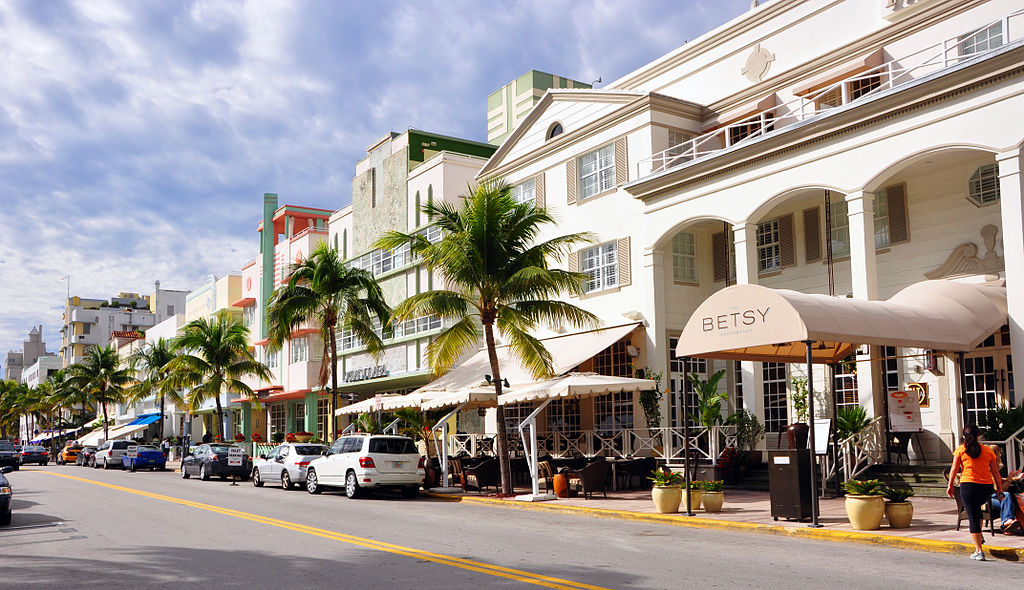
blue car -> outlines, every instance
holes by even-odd
[[[138,469],[146,468],[152,470],[166,470],[166,458],[160,449],[155,446],[144,445],[137,446],[138,456],[134,458],[129,458],[127,451],[122,457],[122,470],[129,470],[134,472]]]

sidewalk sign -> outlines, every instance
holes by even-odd
[[[828,446],[830,442],[831,418],[823,418],[821,419],[814,419],[815,451],[815,455],[826,455],[828,452]],[[808,436],[808,448],[810,448],[810,441]]]
[[[127,448],[127,453],[128,458],[133,459],[138,458],[138,445],[129,445]]]
[[[228,467],[239,467],[243,465],[244,449],[240,447],[231,447],[228,452]]]
[[[889,423],[891,432],[921,432],[923,428],[919,400],[919,394],[915,392],[899,391],[888,392]]]

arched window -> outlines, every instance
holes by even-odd
[[[557,121],[550,126],[545,139],[551,139],[563,133],[564,130],[562,124]]]

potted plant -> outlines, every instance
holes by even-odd
[[[705,511],[715,513],[720,512],[724,501],[724,481],[720,480],[713,480],[700,482],[702,490],[702,501]]]
[[[257,443],[263,442],[263,438],[258,432],[254,432],[250,437],[252,442]]]
[[[891,528],[909,528],[913,517],[913,503],[907,500],[916,493],[911,489],[902,489],[886,487],[882,491],[885,501],[884,510],[886,518]]]
[[[709,455],[716,458],[719,454],[719,439],[718,426],[722,424],[723,420],[721,413],[722,403],[728,399],[728,393],[718,393],[718,382],[727,374],[724,368],[712,374],[707,380],[702,380],[696,372],[688,373],[687,378],[693,387],[696,398],[696,411],[698,423],[710,430],[709,439]]]
[[[683,475],[664,469],[656,469],[648,479],[652,482],[652,499],[657,513],[677,513],[682,500],[682,490],[680,486],[684,479]]]
[[[271,441],[275,444],[281,444],[285,439],[285,433],[278,431],[271,434]]]
[[[702,501],[703,490],[702,486],[703,482],[699,480],[691,480],[690,485],[689,500],[689,504],[686,503],[688,497],[684,489],[682,493],[682,504],[687,510],[689,512],[700,509]]]
[[[860,432],[869,425],[871,421],[868,417],[865,408],[858,406],[840,408],[838,414],[836,424],[836,429],[838,440],[843,441]]]
[[[237,443],[245,442],[245,435],[241,433],[236,433],[234,436],[234,441]]]
[[[790,449],[802,449],[807,448],[807,442],[809,434],[808,415],[808,379],[800,377],[793,377],[791,381],[793,389],[791,400],[796,421],[787,426],[786,433]]]
[[[884,485],[878,480],[848,480],[844,485],[846,489],[845,507],[847,515],[853,529],[860,530],[879,530],[885,511],[884,500],[882,494]]]
[[[749,410],[741,409],[730,416],[726,423],[736,426],[736,437],[737,445],[742,453],[742,465],[759,465],[762,461],[762,451],[754,449],[766,430],[756,415]]]
[[[295,433],[289,432],[287,433],[286,433],[284,438],[285,442],[292,443],[298,442]]]
[[[294,437],[297,442],[302,443],[308,443],[315,435],[313,433],[306,431],[302,431],[294,433]]]

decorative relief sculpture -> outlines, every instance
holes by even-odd
[[[741,74],[746,76],[752,82],[759,82],[763,80],[769,69],[771,62],[775,60],[775,55],[758,44],[754,50],[748,57],[745,66],[741,69]]]
[[[1004,270],[1004,259],[996,253],[995,249],[997,240],[998,229],[995,225],[987,224],[980,231],[986,251],[983,256],[978,257],[979,249],[975,244],[970,242],[962,244],[953,249],[950,255],[944,264],[938,268],[924,275],[929,279],[934,279],[957,276],[976,274],[990,273]]]

